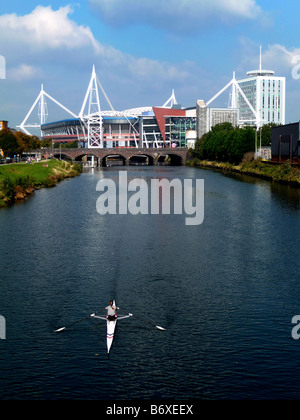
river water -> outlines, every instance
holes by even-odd
[[[299,242],[300,193],[297,189],[241,176],[227,176],[214,171],[183,167],[127,167],[129,179],[141,178],[149,182],[151,178],[204,179],[204,222],[191,227],[185,224],[185,214],[132,215],[108,214],[102,217],[95,208],[100,193],[96,190],[97,182],[104,177],[117,181],[120,167],[100,170],[90,170],[76,178],[64,181],[54,188],[38,190],[25,202],[0,210],[0,252],[1,258],[0,313],[6,320],[6,339],[0,340],[0,399],[46,399],[139,400],[296,399],[300,398],[300,341],[292,338],[292,318],[300,313]],[[137,316],[119,321],[110,357],[106,356],[106,326],[103,320],[87,319],[56,335],[53,330],[71,324],[96,311],[104,309],[112,298],[116,299],[118,307]],[[159,331],[153,325],[162,325],[167,331]]]

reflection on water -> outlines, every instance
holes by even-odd
[[[225,176],[218,172],[184,167],[134,167],[92,169],[51,189],[39,190],[23,204],[0,210],[0,251],[1,259],[0,312],[6,319],[7,339],[0,341],[1,399],[154,399],[167,398],[177,400],[189,398],[204,399],[253,398],[299,398],[300,378],[298,366],[299,343],[291,338],[291,319],[299,310],[299,192],[293,188],[247,177],[247,183],[239,176]],[[96,186],[101,177],[110,177],[117,182],[119,170],[128,170],[128,179],[141,177],[148,182],[153,178],[203,178],[205,182],[205,219],[200,226],[185,226],[184,215],[99,215],[96,210],[97,193]],[[106,358],[106,326],[101,321],[85,320],[61,334],[53,334],[54,329],[67,325],[97,310],[104,309],[113,297],[119,307],[138,316],[119,322],[110,358]],[[167,328],[164,333],[150,326],[152,322]]]
[[[278,200],[282,205],[290,205],[294,208],[300,210],[300,189],[295,186],[286,185],[285,183],[272,182],[265,180],[256,177],[243,174],[233,173],[224,173],[223,175],[242,182],[249,183],[257,185],[263,185],[267,188],[270,188],[271,192],[274,194],[274,198]]]

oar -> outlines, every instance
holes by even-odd
[[[160,326],[155,326],[156,328],[162,331],[165,331],[166,329]]]
[[[167,330],[166,329],[160,326],[154,324],[154,323],[144,319],[145,322],[147,322],[151,325],[159,330],[163,331]],[[137,318],[143,320],[143,319],[140,318],[136,316]]]
[[[56,333],[61,332],[67,328],[68,328],[83,321],[84,320],[91,317],[100,312],[101,312],[103,311],[98,311],[94,313],[76,321],[75,322],[68,325],[69,326],[62,327],[54,331]]]
[[[165,331],[166,329],[160,326],[154,324],[153,322],[140,317],[133,314],[129,314],[132,316],[134,316],[138,319],[140,319],[144,321],[149,323],[149,324],[162,331]],[[124,309],[126,312],[128,311],[124,308]]]

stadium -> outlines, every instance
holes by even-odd
[[[77,141],[81,148],[107,148],[124,147],[147,148],[182,147],[193,147],[196,137],[196,106],[189,108],[183,108],[177,103],[174,91],[171,96],[162,106],[154,107],[143,107],[119,111],[115,111],[111,103],[99,81],[93,65],[92,75],[79,115],[75,114],[48,94],[42,87],[39,95],[22,123],[19,127],[27,134],[31,134],[27,129],[39,127],[41,140],[51,139],[53,143],[59,143],[64,144]],[[71,118],[58,121],[47,122],[48,113],[47,100],[51,101],[70,114]],[[27,121],[34,109],[38,104],[40,124],[28,124]],[[100,96],[101,91],[110,109],[106,111],[101,111]]]
[[[260,61],[259,70],[249,71],[246,79],[237,80],[234,71],[232,80],[207,102],[203,100],[197,100],[194,106],[187,108],[178,104],[173,90],[169,99],[162,106],[141,107],[117,112],[113,107],[98,78],[94,66],[88,87],[79,114],[75,114],[44,91],[43,84],[39,94],[24,120],[19,127],[26,133],[30,135],[29,128],[39,128],[41,140],[51,140],[52,145],[71,143],[75,141],[78,147],[90,149],[135,148],[193,148],[197,138],[200,138],[217,124],[228,122],[235,126],[241,127],[248,125],[254,126],[258,132],[264,124],[271,123],[285,125],[285,95],[286,85],[284,77],[275,77],[273,71],[262,69],[260,48]],[[69,119],[47,122],[48,113],[47,100],[51,101],[69,114]],[[220,98],[229,87],[231,91],[229,98],[228,107],[211,108],[211,103]],[[28,124],[28,120],[33,111],[38,106],[39,124]],[[108,110],[102,110],[100,99],[100,92],[109,106]]]

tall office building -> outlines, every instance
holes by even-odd
[[[228,108],[213,108],[207,107],[204,100],[197,100],[196,107],[196,112],[197,122],[196,124],[197,138],[201,138],[204,134],[210,131],[215,125],[227,122],[231,123],[234,126],[238,126],[239,120],[239,113],[238,109]]]
[[[240,93],[239,91],[237,94],[237,104],[239,111],[240,125],[252,125],[261,126],[270,123],[285,124],[285,111],[286,89],[286,81],[285,77],[278,77],[274,76],[274,71],[262,69],[261,60],[261,50],[260,53],[260,65],[258,70],[249,71],[246,79],[238,80],[237,83],[243,91],[248,100],[258,115],[255,116]]]

